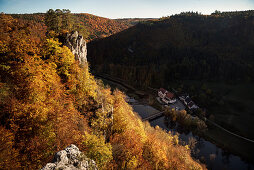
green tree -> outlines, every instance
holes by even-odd
[[[55,32],[56,28],[56,22],[55,22],[57,18],[55,11],[53,9],[49,9],[46,14],[45,19],[45,23],[47,26],[49,31],[50,30],[54,30]]]
[[[87,29],[88,28],[80,23],[76,23],[78,24],[73,25],[73,30],[78,31],[80,35],[81,34],[84,38],[84,39],[88,39],[88,38],[90,34]]]
[[[71,11],[68,9],[59,10],[61,9],[52,10],[54,9],[49,9],[46,14],[45,21],[46,26],[47,24],[48,30],[52,30],[58,33],[64,30],[71,31],[73,26],[73,20],[71,15]]]
[[[62,12],[62,30],[66,30],[70,31],[72,29],[73,25],[73,20],[71,15],[71,11],[68,9],[63,9]]]
[[[91,134],[85,133],[85,138],[86,138],[83,143],[83,144],[87,150],[86,154],[89,158],[94,159],[100,168],[106,168],[105,166],[113,159],[112,152],[112,147],[110,143],[105,143],[103,137],[99,137],[95,135]]]

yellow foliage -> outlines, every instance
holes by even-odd
[[[141,138],[135,131],[127,130],[123,133],[114,135],[111,141],[113,149],[113,156],[116,161],[117,164],[119,169],[137,169],[137,167],[142,165],[144,163],[142,153],[143,145],[143,141],[142,143]]]
[[[0,161],[0,169],[3,167],[9,169],[13,168],[34,169],[40,168],[47,162],[52,160],[54,153],[71,144],[76,144],[89,157],[95,160],[100,168],[106,169],[114,166],[119,169],[201,169],[201,166],[190,157],[190,152],[188,148],[178,144],[178,137],[164,131],[158,127],[154,128],[147,122],[145,124],[133,110],[131,106],[126,103],[124,94],[118,90],[111,94],[111,90],[97,83],[93,76],[90,74],[88,65],[81,66],[75,61],[74,56],[68,48],[63,46],[56,40],[52,38],[44,40],[37,31],[37,27],[30,26],[26,27],[10,17],[4,15],[0,15],[0,54],[4,57],[0,64],[1,71],[0,75],[0,112],[1,118],[4,118],[4,128],[2,123],[0,129],[0,142],[1,146]],[[183,117],[187,116],[183,112]],[[15,37],[13,40],[9,37]]]
[[[112,159],[113,159],[112,154],[112,148],[110,143],[105,143],[104,138],[100,136],[101,137],[95,136],[97,135],[90,134],[86,132],[84,136],[83,144],[86,149],[85,155],[89,157],[89,158],[94,159],[99,167],[100,168],[106,168],[107,164],[109,164]]]
[[[120,133],[126,130],[132,130],[136,132],[141,138],[143,142],[146,140],[146,134],[144,130],[143,124],[141,120],[133,110],[130,105],[127,104],[125,100],[125,95],[124,97],[123,93],[118,90],[117,90],[115,91],[114,92],[115,101],[114,106],[114,121],[113,128],[116,132],[120,132]]]
[[[69,73],[71,65],[74,64],[75,60],[74,56],[68,48],[69,47],[63,46],[65,47],[60,47],[61,43],[60,43],[52,38],[49,39],[47,39],[46,48],[45,53],[44,54],[45,58],[49,57],[49,61],[47,62],[52,62],[56,64],[57,66],[57,71],[59,75],[64,75],[67,79],[70,75]]]

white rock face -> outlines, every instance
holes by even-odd
[[[81,65],[87,63],[87,48],[86,43],[83,37],[84,36],[79,35],[77,31],[74,31],[74,32],[67,34],[66,41],[64,45],[65,45],[71,50],[74,55],[76,60],[78,60]]]
[[[66,170],[96,170],[98,169],[96,165],[95,161],[92,160],[88,158],[80,152],[78,147],[72,144],[63,150],[56,153],[54,160],[56,162],[46,164],[46,166],[41,169],[44,170],[59,170],[57,169]]]

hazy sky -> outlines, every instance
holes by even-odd
[[[0,12],[9,13],[27,13],[46,12],[49,8],[56,9],[70,9],[74,13],[88,13],[100,16],[111,18],[128,18],[139,17],[148,18],[146,17],[156,18],[173,14],[179,13],[185,11],[198,11],[204,14],[209,14],[215,10],[224,11],[254,10],[254,0],[0,0]]]

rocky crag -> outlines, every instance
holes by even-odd
[[[68,33],[65,39],[64,45],[68,47],[74,55],[75,56],[75,60],[80,61],[78,62],[82,65],[86,63],[87,63],[87,48],[85,39],[76,31],[71,32],[73,33]]]
[[[81,152],[80,152],[78,147],[72,144],[71,145],[60,151],[55,154],[55,159],[54,157],[53,163],[47,163],[46,166],[41,169],[42,170],[55,170],[59,169],[64,170],[96,170],[98,169],[96,165],[95,161],[88,158]]]

